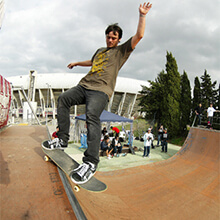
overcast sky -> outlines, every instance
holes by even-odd
[[[0,34],[0,74],[5,77],[28,74],[30,70],[35,70],[39,73],[88,73],[89,67],[77,67],[70,71],[66,66],[71,62],[90,59],[96,50],[100,47],[105,46],[105,37],[104,32],[107,25],[118,22],[123,31],[122,43],[135,34],[137,28],[138,16],[138,7],[141,2],[136,0],[58,0],[5,0],[5,14]],[[207,1],[203,0],[171,0],[167,1],[161,0],[154,0],[150,2],[154,5],[146,17],[146,30],[145,35],[119,73],[119,76],[133,78],[143,80],[155,80],[159,72],[165,69],[166,57],[166,51],[172,52],[177,62],[180,74],[185,70],[191,82],[191,87],[194,87],[194,79],[196,76],[201,77],[206,69],[212,80],[220,81],[220,0]]]

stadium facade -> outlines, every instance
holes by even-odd
[[[60,94],[72,87],[77,85],[80,80],[85,74],[71,73],[61,73],[39,74],[35,71],[30,71],[29,75],[23,75],[19,76],[7,77],[7,80],[11,83],[12,87],[12,103],[13,111],[14,115],[18,117],[23,114],[24,106],[28,99],[29,103],[34,103],[36,107],[36,115],[44,117],[47,115],[45,114],[51,115],[51,117],[56,118],[57,110],[57,101]],[[138,102],[138,98],[142,95],[138,92],[142,90],[141,85],[148,86],[150,84],[146,81],[137,80],[129,78],[119,77],[118,76],[116,85],[115,90],[105,109],[106,110],[111,112],[128,118],[132,118],[136,115],[139,115],[138,110],[139,109]],[[78,106],[74,106],[70,109],[70,113],[74,116],[85,113],[85,105],[80,105]]]

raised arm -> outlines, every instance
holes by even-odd
[[[147,13],[148,13],[152,6],[153,5],[148,2],[147,5],[145,2],[142,7],[142,3],[139,7],[139,19],[137,31],[135,35],[133,37],[131,43],[132,49],[136,48],[135,47],[142,38],[143,38],[145,29],[145,17]]]
[[[69,66],[66,66],[70,69],[71,69],[76,66],[92,66],[92,61],[91,60],[88,60],[84,61],[74,62],[67,65]]]

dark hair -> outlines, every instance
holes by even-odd
[[[112,30],[115,35],[117,31],[118,32],[119,38],[120,40],[122,37],[123,31],[122,30],[118,25],[118,23],[117,23],[110,25],[106,28],[105,33],[105,35],[109,34]]]
[[[108,138],[109,140],[109,136],[107,135],[105,135],[104,138],[105,142]]]

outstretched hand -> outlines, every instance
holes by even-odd
[[[140,14],[144,16],[148,13],[152,6],[153,5],[148,2],[147,4],[145,3],[144,2],[143,7],[141,3],[139,9]]]
[[[78,65],[75,63],[71,63],[67,66],[70,70],[71,69],[76,66]]]

